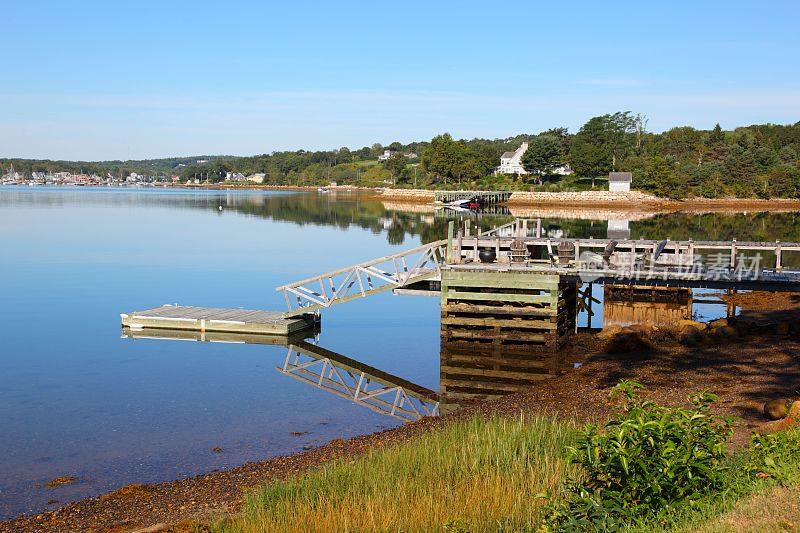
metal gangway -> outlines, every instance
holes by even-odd
[[[314,312],[342,303],[374,294],[407,286],[425,280],[436,280],[440,275],[440,268],[445,260],[447,240],[441,240],[407,250],[353,265],[278,287],[276,291],[283,292],[288,309],[282,316],[289,317]]]

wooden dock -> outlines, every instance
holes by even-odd
[[[258,334],[287,336],[315,326],[318,321],[315,315],[308,314],[285,318],[281,312],[255,310],[215,308],[169,305],[164,305],[156,308],[119,315],[123,326],[134,330],[148,328],[217,332]]]

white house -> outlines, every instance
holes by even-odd
[[[383,162],[388,160],[396,152],[392,150],[386,149],[383,154],[378,156],[378,160]],[[412,152],[408,152],[403,154],[406,158],[410,159],[414,159],[418,157],[416,153]]]
[[[609,192],[630,192],[630,188],[632,179],[632,172],[611,172],[609,175]]]
[[[508,174],[525,175],[530,174],[524,168],[521,161],[523,155],[528,148],[528,143],[523,142],[515,152],[506,152],[501,155],[500,164],[495,170],[494,174]],[[572,169],[567,165],[563,165],[553,170],[553,174],[562,175],[569,175],[573,173]]]
[[[226,172],[226,177],[224,178],[228,181],[243,181],[246,179],[244,175],[240,173],[236,172]]]
[[[528,143],[522,143],[516,151],[512,152],[506,152],[501,155],[500,164],[495,171],[495,174],[511,174],[524,175],[528,174],[521,163],[521,159],[528,147]]]
[[[265,177],[265,173],[256,173],[251,175],[246,178],[249,181],[253,183],[262,184],[264,181]]]

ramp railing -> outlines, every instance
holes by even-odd
[[[405,286],[428,279],[433,279],[440,275],[440,267],[445,260],[447,240],[441,240],[414,248],[322,274],[275,288],[284,293],[288,310],[282,316],[289,317],[316,311],[359,298]]]

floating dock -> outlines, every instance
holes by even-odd
[[[256,310],[216,308],[170,305],[164,305],[156,308],[119,315],[123,326],[134,330],[148,328],[210,332],[242,333],[287,336],[315,326],[318,322],[318,317],[313,314],[306,314],[285,318],[281,312]]]

